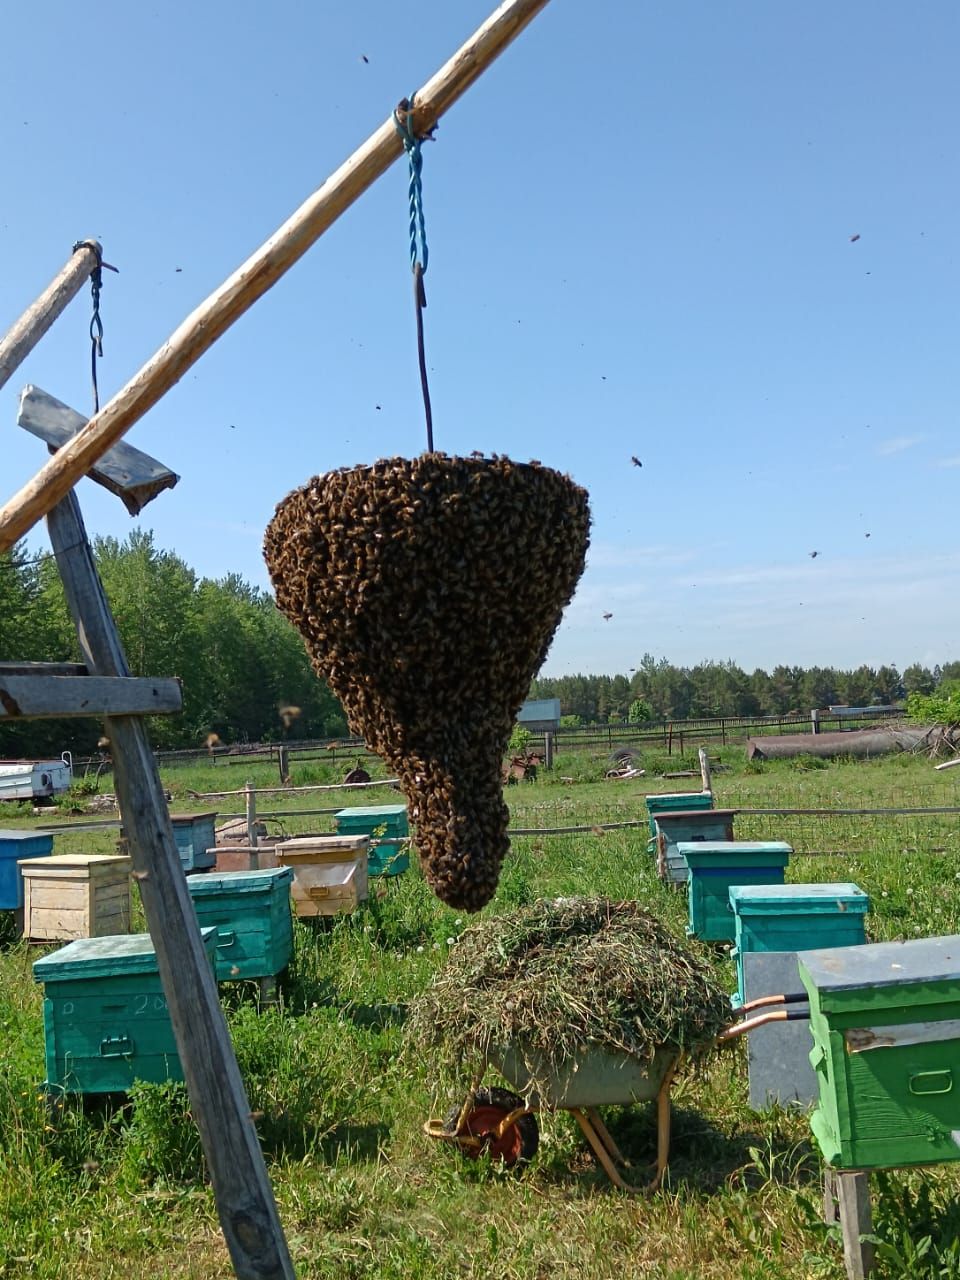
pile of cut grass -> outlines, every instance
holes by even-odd
[[[603,898],[572,897],[540,900],[467,928],[430,985],[411,1005],[406,1032],[407,1048],[458,1079],[477,1079],[488,1063],[513,1050],[521,1055],[536,1090],[545,1090],[549,1079],[593,1048],[630,1055],[649,1066],[659,1048],[674,1050],[690,1063],[708,1052],[730,1019],[729,997],[715,979],[710,963],[682,944],[664,925],[634,902],[616,902]]]

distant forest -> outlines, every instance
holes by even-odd
[[[137,529],[124,540],[95,538],[94,552],[133,675],[181,677],[183,684],[184,714],[152,719],[150,733],[156,748],[200,748],[212,732],[224,743],[344,736],[348,729],[339,703],[313,673],[300,636],[277,610],[270,595],[233,574],[217,581],[199,577],[178,555],[156,548],[152,533]],[[960,678],[960,661],[929,669],[916,663],[901,673],[889,666],[848,671],[780,666],[747,674],[733,662],[707,661],[685,668],[645,654],[628,675],[578,675],[533,681],[530,697],[558,697],[568,723],[611,723],[635,719],[776,714],[844,703],[857,706],[898,702],[911,693],[929,694]],[[0,660],[75,661],[81,658],[54,561],[49,554],[32,557],[20,546],[0,557]],[[93,753],[102,730],[94,720],[40,721],[0,723],[0,756],[37,756],[69,749],[81,754]],[[298,715],[281,717],[280,708],[298,707]]]
[[[198,748],[212,732],[224,743],[275,740],[285,737],[335,737],[346,733],[346,722],[338,702],[313,672],[299,634],[276,609],[271,596],[232,574],[220,580],[200,579],[177,555],[156,548],[151,532],[134,530],[122,543],[110,537],[93,540],[94,553],[133,675],[181,677],[183,684],[184,714],[151,719],[149,736],[157,749]],[[81,657],[53,556],[28,557],[22,546],[0,557],[0,658],[6,661],[78,661]],[[83,755],[94,751],[103,727],[91,720],[47,721],[0,722],[0,757],[54,755],[67,748]],[[299,715],[283,724],[280,707],[299,707]]]
[[[865,665],[852,670],[778,665],[770,673],[760,668],[749,674],[732,661],[705,661],[691,667],[680,667],[646,653],[629,675],[576,675],[534,680],[530,696],[534,698],[560,698],[562,717],[570,717],[568,723],[612,723],[630,720],[697,718],[701,717],[775,715],[841,704],[856,706],[886,705],[900,702],[911,694],[930,694],[960,677],[960,661],[930,668],[914,663],[901,673],[891,665],[875,669]]]

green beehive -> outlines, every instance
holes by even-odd
[[[344,809],[335,814],[336,832],[341,835],[355,835],[364,834],[370,837],[371,845],[369,850],[367,871],[369,876],[399,874],[409,868],[409,854],[403,844],[409,835],[406,805],[394,805],[354,807]]]
[[[675,812],[691,810],[709,810],[713,808],[714,798],[711,791],[701,791],[699,792],[679,792],[656,795],[646,795],[645,800],[649,818],[649,828],[651,837],[656,837],[656,814],[666,811]]]
[[[681,842],[733,841],[733,821],[736,811],[731,809],[710,809],[712,810],[665,811],[657,814],[655,820],[657,835],[657,871],[660,878],[678,886],[686,885],[688,877],[688,865],[678,847]]]
[[[825,883],[821,884],[739,884],[729,888],[729,899],[735,926],[735,948],[733,954],[737,969],[739,1002],[744,1000],[743,954],[757,952],[793,952],[821,948],[863,944],[865,940],[865,915],[870,905],[868,895],[853,883]]]
[[[732,885],[782,885],[792,848],[784,842],[764,842],[721,840],[679,842],[678,851],[689,869],[688,890],[689,918],[686,934],[708,941],[731,941],[735,938],[736,924],[730,901],[730,890]]]
[[[183,1079],[177,1046],[160,979],[155,952],[149,934],[80,939],[34,962],[34,979],[44,984],[44,1032],[47,1087],[74,1093],[127,1092],[135,1079],[156,1082]],[[209,961],[213,969],[217,930],[205,927],[201,933]]]
[[[187,877],[187,885],[201,926],[216,927],[218,934],[216,946],[216,974],[219,981],[274,977],[287,967],[292,955],[293,939],[290,893],[293,871],[289,866],[270,869],[216,873]]]
[[[889,1168],[960,1160],[960,935],[802,952],[798,957],[800,976],[810,998],[810,1024],[815,1046],[809,1057],[819,1080],[819,1104],[811,1119],[813,1131],[826,1161],[839,1169]]]

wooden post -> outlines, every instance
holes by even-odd
[[[97,241],[86,241],[77,245],[68,261],[42,294],[20,317],[0,342],[0,388],[4,385],[80,290],[97,266],[99,246]]]
[[[671,721],[668,727],[667,750],[668,756],[672,756],[673,727],[673,723]]]
[[[820,713],[818,709],[811,709],[810,715],[811,721],[811,732],[817,735],[820,731]]]
[[[256,828],[256,792],[251,781],[247,780],[244,787],[245,795],[246,819],[248,842],[251,851],[250,856],[250,870],[259,870],[258,838]]]
[[[845,1263],[848,1280],[865,1280],[872,1273],[875,1261],[875,1246],[862,1238],[872,1234],[872,1215],[868,1172],[834,1171],[834,1184],[838,1201]]]
[[[698,752],[703,791],[708,792],[712,791],[711,772],[709,757],[706,749],[702,746]]]
[[[254,872],[260,869],[260,855],[257,851],[257,798],[256,789],[252,782],[243,782],[243,789],[247,804],[247,843],[250,847],[250,869]]]
[[[10,549],[43,515],[68,494],[79,478],[165,394],[218,338],[294,265],[333,223],[404,152],[393,114],[253,255],[183,321],[166,342],[69,444],[63,447],[0,511],[0,553]],[[413,98],[413,132],[423,137],[546,4],[548,0],[506,0]]]
[[[242,1280],[293,1280],[294,1272],[212,972],[203,947],[198,921],[186,887],[157,765],[140,717],[119,716],[106,719],[106,735],[110,738],[117,797],[175,1034],[194,1116],[199,1129],[224,1234],[236,1274]],[[71,494],[48,515],[48,529],[86,665],[91,674],[122,676],[130,673],[93,559],[75,494]]]
[[[278,747],[278,764],[281,786],[290,782],[289,764],[289,755],[288,748],[281,743]]]
[[[549,770],[552,770],[554,763],[554,733],[545,730],[544,739],[544,767]]]

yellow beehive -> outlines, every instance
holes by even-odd
[[[285,841],[274,847],[278,865],[291,867],[294,874],[291,890],[291,898],[296,914],[301,917],[325,916],[354,911],[368,896],[367,862],[370,842],[367,836],[309,837]]]
[[[72,940],[130,933],[131,906],[130,879],[130,857],[111,855],[66,854],[20,861],[19,866],[22,874],[24,891],[24,937],[35,941]]]

